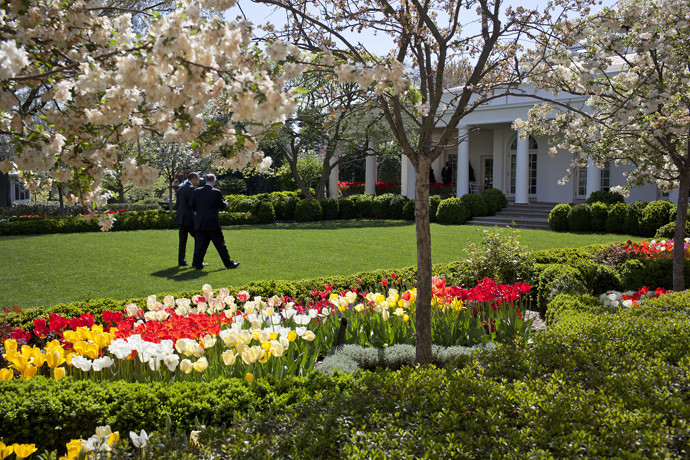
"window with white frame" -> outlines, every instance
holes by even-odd
[[[605,191],[610,191],[610,162],[606,162],[603,167],[601,171],[600,190]]]

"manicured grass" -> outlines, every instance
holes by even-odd
[[[145,231],[0,237],[0,272],[2,276],[0,287],[0,306],[18,305],[22,308],[104,297],[122,299],[187,290],[201,290],[202,284],[211,284],[214,288],[236,286],[259,280],[296,280],[331,275],[342,275],[377,269],[393,269],[416,265],[416,244],[414,223],[401,221],[361,220],[357,221],[332,221],[307,224],[285,224],[227,227],[224,232],[231,257],[242,264],[237,270],[225,270],[212,244],[205,259],[210,264],[202,271],[177,267],[177,230],[149,230]],[[480,241],[485,227],[461,226],[445,226],[432,224],[432,259],[434,263],[452,262],[463,256],[467,241]],[[572,247],[638,238],[620,235],[569,234],[521,229],[519,239],[534,250],[557,247]],[[190,264],[193,252],[193,242],[189,239],[187,257]]]

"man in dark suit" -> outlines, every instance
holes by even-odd
[[[227,250],[218,215],[219,210],[227,208],[228,203],[224,201],[220,190],[213,188],[216,181],[215,175],[208,173],[205,177],[205,186],[195,189],[192,196],[191,207],[196,212],[194,229],[196,233],[193,266],[199,270],[203,268],[203,261],[210,242],[213,243],[226,268],[231,269],[237,268],[240,263],[232,261]]]
[[[179,186],[176,194],[177,212],[175,222],[179,227],[178,266],[188,266],[186,259],[186,246],[189,233],[195,238],[194,223],[195,212],[191,207],[191,201],[193,192],[197,185],[199,180],[199,175],[194,172],[189,173],[185,182]]]

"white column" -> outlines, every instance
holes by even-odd
[[[587,160],[586,195],[588,199],[592,192],[599,191],[601,188],[601,170],[596,166],[592,160]]]
[[[377,165],[377,161],[376,156],[374,152],[374,141],[370,140],[369,142],[365,166],[365,194],[376,195],[376,187]]]
[[[504,191],[504,171],[503,167],[504,163],[504,150],[503,129],[499,128],[493,129],[493,148],[492,152],[493,156],[493,188]]]
[[[458,198],[468,193],[469,193],[469,154],[468,131],[468,127],[458,127],[458,148],[457,171],[457,182],[456,195]]]
[[[338,199],[339,195],[338,183],[339,181],[339,165],[335,165],[331,170],[329,177],[329,197],[334,199]],[[335,163],[339,157],[338,155],[334,155],[330,160],[331,164]]]
[[[529,194],[529,138],[521,139],[520,133],[518,133],[516,162],[516,181],[515,198],[514,202],[517,204],[521,203],[525,204],[529,203],[528,192]]]
[[[407,156],[403,155],[402,157],[401,178],[401,184],[402,182],[401,190],[401,194],[411,199],[415,198],[416,189],[415,185],[416,179],[416,175],[414,167],[411,162]]]

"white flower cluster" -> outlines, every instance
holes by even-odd
[[[372,67],[368,67],[361,64],[354,65],[345,63],[340,65],[335,68],[336,75],[341,83],[357,83],[363,91],[369,90],[372,85],[374,85],[374,92],[378,95],[383,94],[386,89],[390,89],[391,94],[396,95],[402,93],[409,83],[405,69],[404,64],[396,60],[390,62],[385,64],[377,64]]]

